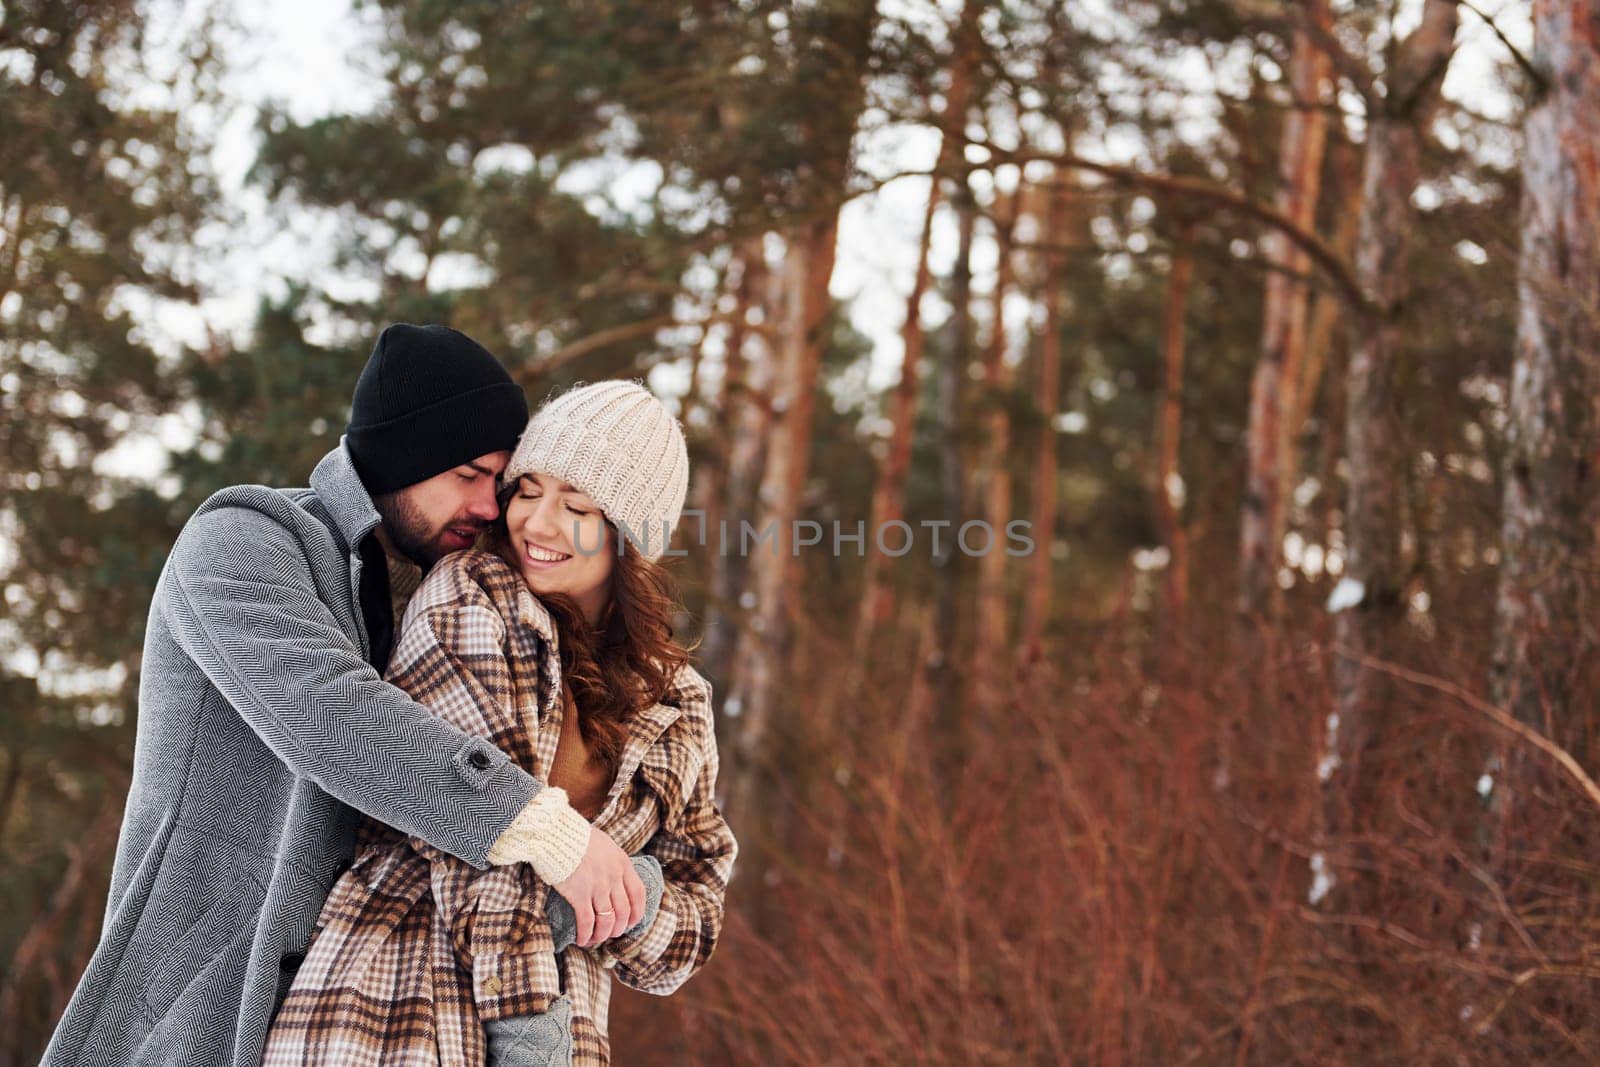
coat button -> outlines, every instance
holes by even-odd
[[[476,769],[481,770],[487,769],[491,763],[488,755],[481,751],[474,751],[468,756],[467,761],[469,765]]]
[[[502,983],[500,979],[496,977],[489,977],[483,984],[484,992],[488,995],[493,996],[498,994],[502,988]]]

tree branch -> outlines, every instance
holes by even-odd
[[[1310,17],[1301,4],[1290,4],[1291,13],[1289,20],[1297,31],[1304,33],[1318,49],[1328,56],[1336,72],[1347,80],[1370,110],[1381,100],[1370,67],[1347,51],[1330,28]]]
[[[606,328],[566,345],[549,356],[532,363],[523,374],[525,388],[534,379],[596,351],[624,341],[650,336],[662,329],[693,327],[708,331],[711,326],[731,319],[731,314],[720,314],[696,321],[682,321],[677,316],[669,314]],[[762,324],[747,324],[746,328],[759,333],[771,332]]]
[[[1405,668],[1393,663],[1368,657],[1342,646],[1333,646],[1336,654],[1384,674],[1443,693],[1482,715],[1501,728],[1523,739],[1553,760],[1572,780],[1596,808],[1600,810],[1600,787],[1584,770],[1574,757],[1559,745],[1498,707],[1489,703],[1460,687],[1443,679]]]
[[[1337,252],[1316,234],[1301,227],[1288,217],[1272,207],[1258,203],[1238,191],[1205,179],[1148,173],[1129,166],[1103,163],[1073,155],[1036,152],[1012,152],[983,143],[998,162],[1020,165],[1037,160],[1049,162],[1061,167],[1084,170],[1101,175],[1113,182],[1176,198],[1187,197],[1201,199],[1242,213],[1277,230],[1307,254],[1327,275],[1352,309],[1364,314],[1387,314],[1389,309],[1380,307],[1366,295],[1349,266]]]
[[[1482,11],[1469,0],[1454,0],[1457,5],[1469,11],[1483,21],[1506,48],[1515,62],[1533,82],[1538,93],[1543,94],[1549,87],[1549,80],[1535,65],[1532,61],[1511,42],[1505,33],[1491,16]]]

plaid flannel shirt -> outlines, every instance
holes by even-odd
[[[318,931],[269,1034],[264,1067],[391,1067],[404,1064],[480,1066],[487,1060],[482,1021],[544,1011],[559,994],[570,995],[574,1067],[599,1067],[610,1062],[606,1023],[612,974],[631,987],[663,995],[677,988],[709,959],[722,925],[725,890],[737,852],[735,839],[712,799],[718,765],[708,682],[687,667],[675,679],[664,701],[634,713],[618,773],[595,824],[630,855],[644,849],[660,861],[665,882],[660,907],[650,927],[585,950],[574,945],[555,955],[544,907],[549,889],[525,863],[484,870],[370,819],[360,829],[354,861],[333,887],[318,921]],[[553,620],[516,572],[497,555],[475,551],[452,555],[436,566],[410,603],[388,678],[459,729],[488,739],[538,779],[547,779],[560,734],[561,674]]]

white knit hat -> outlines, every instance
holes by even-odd
[[[687,491],[688,459],[684,435],[676,418],[641,382],[616,380],[577,386],[548,401],[532,416],[501,479],[507,485],[527,473],[543,473],[563,480],[592,497],[610,521],[625,527],[633,539],[623,551],[638,551],[651,561],[661,556],[681,515]]]

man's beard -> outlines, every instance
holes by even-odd
[[[395,492],[374,498],[373,503],[380,516],[384,531],[394,549],[426,570],[446,554],[437,547],[437,539],[450,525],[483,529],[483,524],[471,522],[455,522],[442,525],[436,529],[430,527],[427,519],[403,492]]]

